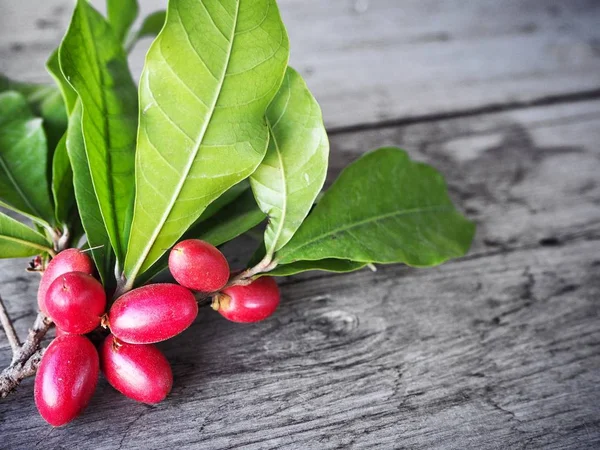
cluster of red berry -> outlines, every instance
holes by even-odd
[[[94,264],[88,255],[76,249],[69,249],[60,253],[50,262],[43,275],[38,292],[38,304],[41,311],[55,323],[57,330],[56,337],[44,353],[35,381],[35,402],[42,417],[53,426],[61,426],[71,421],[86,407],[94,393],[100,370],[111,385],[126,396],[143,403],[157,403],[164,399],[171,389],[173,379],[171,368],[166,358],[153,344],[174,337],[190,326],[197,316],[198,306],[193,290],[213,299],[213,307],[229,320],[237,322],[256,322],[270,316],[278,306],[280,297],[278,288],[273,278],[263,277],[244,285],[228,285],[231,276],[227,260],[217,248],[201,240],[185,240],[176,245],[169,254],[169,269],[179,285],[167,283],[146,285],[130,291],[117,298],[106,314],[107,299],[103,286],[94,276]],[[99,328],[111,330],[98,350],[85,335]]]

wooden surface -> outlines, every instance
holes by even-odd
[[[600,2],[594,0],[280,0],[279,4],[290,35],[292,64],[304,75],[322,105],[327,125],[336,128],[368,123],[373,124],[404,118],[477,110],[483,107],[522,104],[589,91],[600,94]],[[48,79],[43,69],[44,62],[60,40],[69,21],[71,0],[0,0],[0,71],[19,78],[38,81]],[[134,73],[140,74],[148,39],[134,51],[131,66]],[[167,0],[141,0],[143,13],[163,8]],[[95,5],[103,6],[104,0],[92,0]]]
[[[30,379],[14,395],[0,403],[0,449],[44,449],[283,448],[298,449],[369,448],[517,449],[600,448],[600,4],[595,1],[355,1],[281,1],[282,9],[290,28],[294,64],[306,74],[324,108],[332,133],[332,179],[342,167],[366,150],[389,144],[404,146],[413,157],[434,164],[446,175],[455,201],[479,226],[470,256],[434,269],[419,270],[393,265],[346,275],[311,273],[282,280],[283,303],[274,318],[249,327],[230,323],[208,309],[185,334],[161,345],[173,365],[176,383],[168,400],[157,406],[139,405],[123,397],[103,381],[85,414],[66,428],[52,429],[35,413]],[[1,70],[32,79],[45,79],[40,63],[56,41],[67,20],[63,1],[0,1],[6,27],[0,27]],[[13,261],[0,261],[0,289],[22,335],[34,318],[36,280]],[[228,248],[234,262],[248,252],[249,241]],[[0,338],[0,366],[10,361],[8,344]],[[156,0],[143,2],[146,10],[153,9]]]

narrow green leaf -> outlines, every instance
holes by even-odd
[[[62,96],[66,109],[67,114],[70,115],[78,98],[77,93],[68,82],[60,69],[59,58],[59,49],[57,48],[52,53],[46,63],[47,70],[55,81]]]
[[[310,92],[301,76],[294,69],[288,68],[282,86],[267,111],[267,120],[270,131],[270,141],[266,156],[250,179],[252,189],[260,207],[269,217],[269,223],[265,231],[265,242],[267,255],[271,256],[289,241],[309,212],[315,199],[322,188],[326,177],[329,151],[329,144],[319,105]]]
[[[401,263],[419,267],[437,265],[451,258],[463,256],[470,246],[475,230],[474,224],[463,217],[454,207],[448,195],[443,177],[433,168],[425,164],[411,161],[405,151],[395,148],[383,148],[367,154],[346,168],[334,184],[326,193],[292,239],[276,256],[278,263],[285,264],[301,261],[335,258],[360,262]]]
[[[73,180],[73,174],[67,151],[66,143],[67,135],[65,134],[58,144],[55,150],[52,163],[52,191],[55,207],[55,212],[58,223],[67,224],[72,215],[72,209],[75,203]]]
[[[247,180],[245,180],[233,186],[225,192],[208,206],[203,212],[196,222],[192,226],[192,228],[213,216],[221,210],[239,197],[244,193],[250,190],[250,186]]]
[[[138,14],[138,4],[137,0],[106,0],[108,21],[110,24],[120,42],[123,42],[136,18]]]
[[[34,118],[27,105],[25,97],[17,92],[8,91],[0,95],[0,199],[15,209],[48,222],[54,222],[54,214],[51,202],[47,174],[47,143],[42,124],[42,119]]]
[[[134,31],[132,29],[125,40],[125,49],[129,51],[133,48],[138,40],[147,37],[154,37],[158,35],[164,25],[166,18],[166,10],[161,10],[152,13],[146,16],[140,28]]]
[[[63,73],[80,97],[83,110],[82,123],[83,136],[92,180],[104,222],[118,261],[123,261],[130,228],[134,190],[134,162],[137,116],[137,94],[122,47],[106,20],[84,0],[79,0],[75,8],[70,26],[61,44],[59,52],[60,65]]]
[[[66,145],[67,132],[57,145],[52,158],[52,191],[54,200],[55,214],[58,222],[66,225],[71,228],[80,220],[74,217],[72,209],[75,204],[75,197],[73,183],[73,175]],[[68,82],[61,71],[59,64],[58,48],[53,51],[46,64],[46,68],[55,81],[61,93],[67,113],[71,114],[74,108],[78,98],[77,93]]]
[[[264,117],[267,108],[282,82],[289,54],[287,35],[274,0],[259,0],[253,1],[231,0],[216,2],[185,0],[170,0],[166,24],[148,52],[140,83],[140,119],[136,164],[136,196],[134,217],[125,266],[125,274],[130,286],[137,275],[148,269],[196,220],[207,206],[232,186],[249,176],[263,159],[268,145],[268,130]]]
[[[327,259],[312,261],[299,261],[292,263],[277,266],[273,271],[259,275],[280,276],[288,276],[308,271],[324,271],[338,273],[344,273],[359,270],[365,267],[368,263],[331,258]]]
[[[52,253],[51,244],[46,240],[44,236],[35,231],[5,214],[0,211],[0,258],[13,258],[26,257],[44,253]]]
[[[216,246],[221,245],[237,237],[260,224],[267,216],[262,212],[257,205],[251,191],[247,190],[235,200],[223,208],[209,219],[200,223],[184,234],[184,239],[192,238],[196,238],[204,240]]]
[[[81,103],[77,101],[70,118],[66,141],[66,145],[73,172],[73,179],[75,195],[81,221],[90,247],[95,249],[91,253],[105,287],[113,275],[114,259],[109,237],[103,221],[98,202],[93,186],[82,131],[82,112]]]

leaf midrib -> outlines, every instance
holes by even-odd
[[[231,59],[233,46],[238,23],[239,11],[241,0],[236,3],[236,10],[234,16],[232,29],[227,56],[227,60],[222,73],[217,90],[217,94],[210,109],[210,113],[202,128],[196,141],[196,148],[194,153],[190,157],[178,184],[175,190],[170,203],[163,214],[158,225],[151,237],[148,244],[140,256],[127,282],[128,286],[131,286],[152,248],[159,234],[171,213],[176,202],[181,192],[193,165],[209,125],[216,109],[217,104],[221,94]],[[161,45],[161,41],[157,40],[155,45]],[[180,12],[177,8],[177,14],[181,20]],[[165,24],[163,29],[167,28]]]
[[[304,248],[314,243],[339,233],[347,231],[357,227],[381,220],[385,220],[394,217],[416,213],[417,214],[436,211],[441,212],[447,212],[456,211],[452,205],[434,205],[428,207],[420,208],[416,208],[388,213],[374,216],[354,223],[336,228],[324,234],[322,234],[314,238],[295,248],[290,248],[287,253],[292,255]],[[284,253],[284,258],[279,258],[278,261],[286,261],[285,255]],[[287,261],[291,263],[295,261]]]

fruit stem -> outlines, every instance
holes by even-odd
[[[265,273],[270,271],[274,269],[277,265],[277,261],[272,259],[272,255],[266,255],[260,262],[253,267],[249,268],[235,276],[230,280],[226,286],[227,287],[238,285],[247,285],[251,283],[254,276],[260,273]]]
[[[70,237],[70,232],[65,224],[62,234],[55,234],[54,239],[54,246],[57,253],[59,253],[69,247]]]

